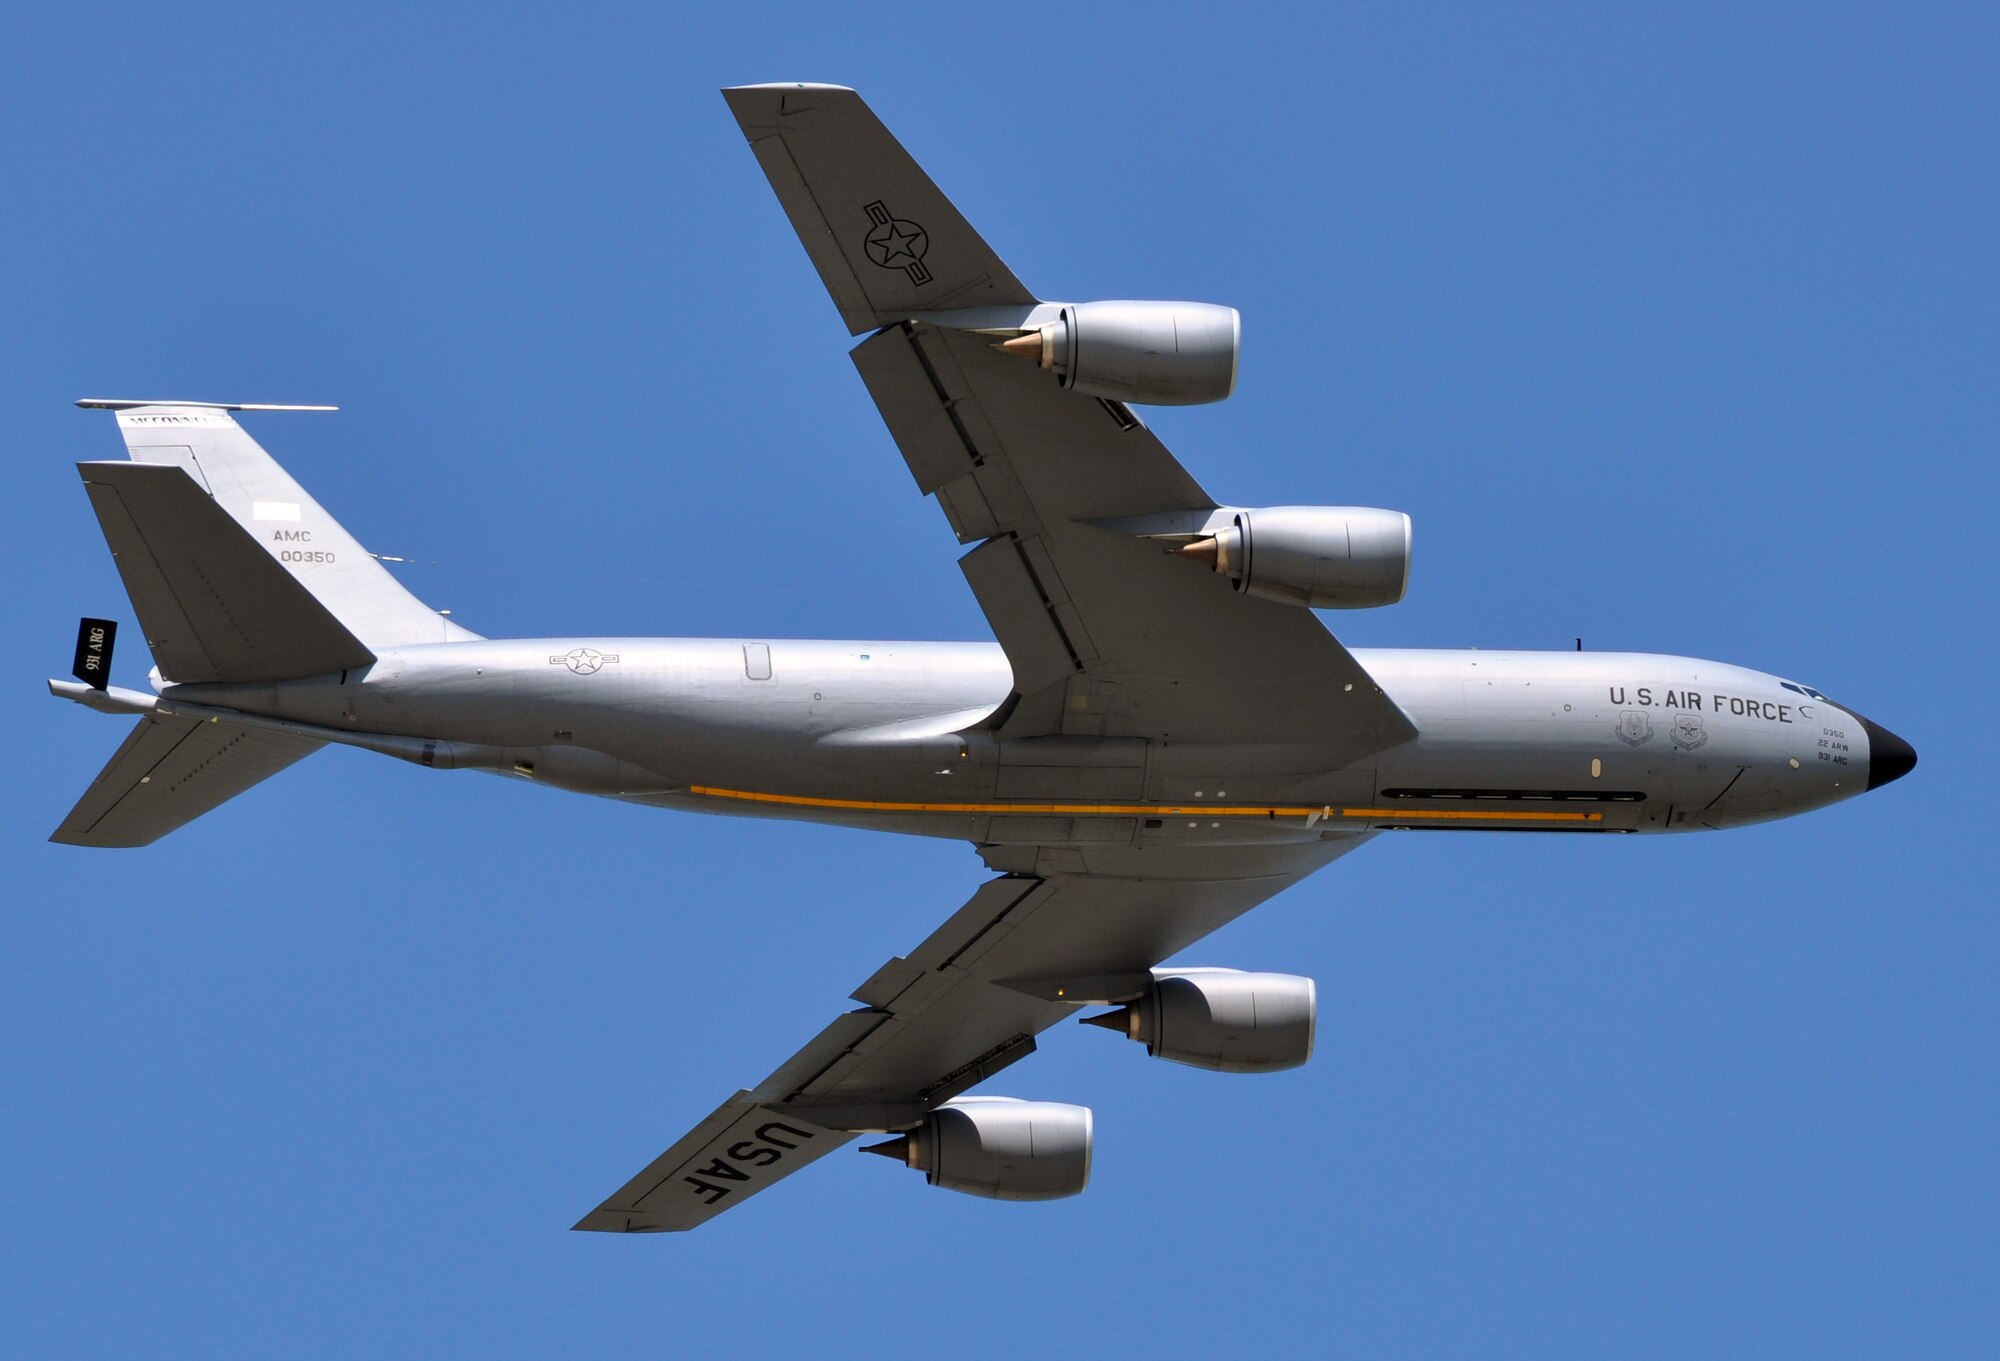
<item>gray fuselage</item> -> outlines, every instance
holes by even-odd
[[[1068,735],[997,741],[993,722],[1012,688],[1009,665],[997,644],[557,637],[389,648],[366,670],[280,684],[164,686],[160,699],[253,715],[438,768],[478,768],[594,795],[710,812],[803,819],[996,844],[1287,842],[1367,829],[1509,829],[1638,832],[1714,829],[1801,813],[1865,791],[1900,774],[1899,739],[1797,684],[1738,666],[1661,654],[1356,649],[1354,656],[1417,728],[1417,737],[1344,769],[1315,768],[1310,749],[1188,745],[1165,738],[1099,736],[1083,718]]]

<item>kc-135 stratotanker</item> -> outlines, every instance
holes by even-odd
[[[73,681],[51,681],[56,695],[141,720],[54,836],[84,846],[143,846],[328,743],[666,808],[803,820],[969,841],[994,873],[932,935],[861,982],[849,1009],[758,1085],[735,1094],[576,1226],[626,1232],[690,1229],[861,1134],[938,1186],[1008,1200],[1076,1194],[1090,1173],[1092,1115],[1083,1107],[966,1093],[1033,1051],[1038,1033],[1079,1012],[1167,1059],[1225,1072],[1284,1070],[1307,1061],[1314,1041],[1315,988],[1306,977],[1165,963],[1230,920],[1384,831],[1688,832],[1812,811],[1898,779],[1916,764],[1908,743],[1806,684],[1719,662],[1649,654],[1344,649],[1313,611],[1390,606],[1405,595],[1411,521],[1378,508],[1219,505],[1173,457],[1131,407],[1219,401],[1234,389],[1241,329],[1233,308],[1189,302],[1044,302],[1021,283],[850,89],[784,83],[723,93],[858,346],[851,357],[921,491],[935,497],[966,552],[958,564],[998,640],[992,643],[478,636],[416,600],[241,429],[231,413],[273,408],[179,401],[86,400],[115,413],[130,459],[79,465],[153,658],[152,694],[109,685],[115,620],[83,621]]]

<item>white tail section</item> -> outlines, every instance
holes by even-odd
[[[172,402],[136,403],[92,399],[86,405],[113,409],[132,461],[182,467],[200,487],[364,645],[372,649],[412,644],[467,640],[478,636],[452,623],[411,594],[233,420],[230,410],[328,410]]]

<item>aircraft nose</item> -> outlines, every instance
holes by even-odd
[[[1870,747],[1867,789],[1872,790],[1902,777],[1917,765],[1917,756],[1912,746],[1902,738],[1864,717],[1856,715],[1869,739]]]

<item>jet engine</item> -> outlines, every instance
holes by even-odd
[[[1331,609],[1367,608],[1395,604],[1406,595],[1413,532],[1409,515],[1400,512],[1358,507],[1285,506],[1235,511],[1228,526],[1184,545],[1176,551],[1230,577],[1238,592],[1290,604]]]
[[[1308,1061],[1313,1049],[1316,1019],[1315,982],[1306,977],[1215,968],[1153,970],[1153,984],[1141,998],[1117,1010],[1084,1019],[1086,1023],[1122,1032],[1147,1046],[1149,1055],[1215,1071],[1262,1072],[1298,1067]]]
[[[1092,1150],[1092,1111],[1082,1106],[988,1096],[954,1098],[931,1111],[917,1128],[884,1143],[867,1146],[864,1151],[904,1160],[907,1166],[924,1171],[930,1185],[993,1199],[1026,1201],[1056,1199],[1080,1193],[1088,1183]]]
[[[1189,405],[1220,401],[1231,395],[1235,383],[1240,345],[1240,316],[1235,309],[1214,304],[1146,301],[1104,301],[1061,306],[1058,319],[1000,345],[1002,350],[1034,360],[1056,374],[1062,387],[1097,397],[1140,404]]]

